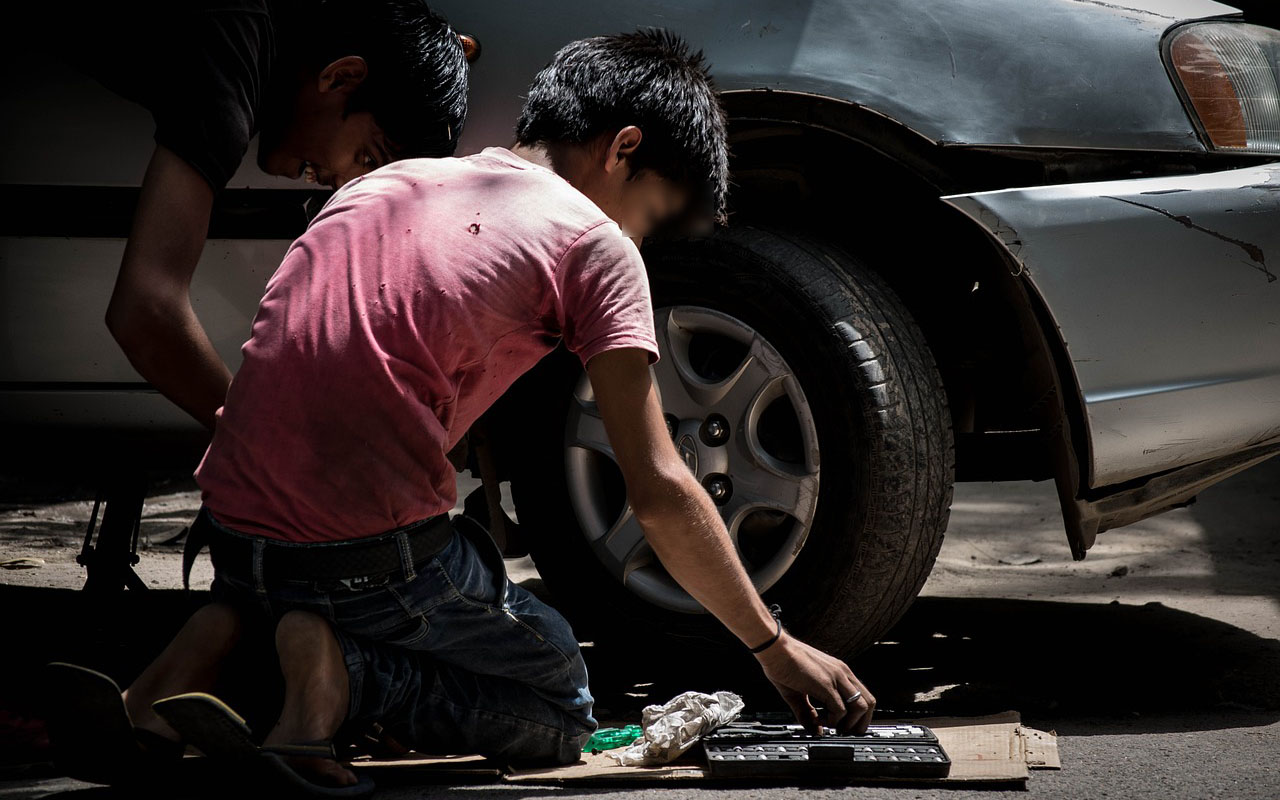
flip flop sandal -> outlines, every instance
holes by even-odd
[[[112,785],[134,784],[155,781],[158,772],[170,770],[181,761],[186,746],[149,731],[135,728],[128,715],[119,686],[109,677],[99,672],[72,664],[53,662],[46,666],[47,688],[47,724],[55,765],[71,777],[88,782]]]
[[[340,798],[364,798],[374,791],[374,783],[368,776],[359,775],[357,784],[349,786],[329,786],[313,782],[293,768],[285,759],[289,757],[310,757],[339,761],[331,741],[312,742],[258,747],[244,719],[222,701],[212,695],[196,692],[163,699],[153,704],[153,709],[189,742],[210,758],[225,761],[257,778],[268,780],[294,796]]]

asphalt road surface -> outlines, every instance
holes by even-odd
[[[896,629],[852,664],[885,709],[913,714],[972,715],[1015,709],[1029,726],[1058,732],[1062,770],[1033,772],[1026,786],[1029,796],[1051,798],[1279,798],[1280,780],[1280,459],[1210,489],[1192,506],[1102,536],[1085,562],[1071,562],[1051,484],[961,484],[957,490],[947,542],[921,598]],[[43,567],[0,572],[6,682],[27,680],[13,662],[32,661],[77,645],[82,658],[101,656],[127,677],[189,612],[177,592],[179,548],[162,542],[189,519],[199,500],[187,484],[160,485],[147,505],[140,574],[155,590],[150,598],[127,598],[111,613],[149,621],[146,625],[88,622],[73,588],[84,580],[73,558],[91,503],[82,495],[55,502],[51,488],[8,477],[0,483],[0,559],[39,557]],[[379,798],[508,798],[512,800],[627,797],[771,799],[796,797],[941,798],[999,797],[1006,792],[861,786],[844,788],[655,786],[635,789],[474,785],[387,785]],[[738,689],[758,709],[778,703],[745,662],[687,665],[619,663],[603,652],[591,652],[591,667],[598,708],[622,717],[684,689]],[[127,795],[49,775],[47,770],[0,770],[0,798],[106,798]],[[514,577],[537,591],[539,584],[532,563],[517,560],[509,564]],[[205,585],[210,575],[205,559],[192,584]],[[27,689],[9,684],[11,699]],[[70,624],[67,610],[82,609]]]

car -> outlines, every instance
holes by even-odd
[[[510,142],[525,86],[560,45],[573,38],[649,25],[675,29],[709,56],[730,123],[733,182],[729,225],[708,237],[645,244],[662,358],[653,368],[674,445],[720,508],[749,575],[793,633],[847,657],[880,638],[917,596],[943,543],[954,481],[1054,480],[1071,555],[1082,559],[1102,532],[1191,502],[1203,488],[1280,453],[1280,12],[1259,0],[1226,5],[1208,0],[949,0],[879,0],[542,2],[438,0],[432,4],[480,43],[462,152]],[[71,98],[55,105],[8,85],[7,107],[45,116],[6,135],[2,190],[21,212],[9,219],[0,248],[5,325],[0,356],[0,410],[10,431],[125,433],[130,444],[191,429],[179,411],[138,381],[100,323],[149,139],[143,115],[62,68],[48,67],[35,80],[40,95]],[[643,541],[581,366],[560,350],[518,381],[475,430],[471,463],[487,484],[467,504],[513,552],[526,544],[555,601],[584,636],[643,648],[725,646],[727,637],[666,572]],[[246,164],[223,195],[194,291],[198,313],[233,368],[263,283],[319,198],[275,183]],[[495,501],[508,483],[516,519]]]

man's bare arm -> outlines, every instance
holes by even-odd
[[[596,355],[586,367],[606,431],[624,477],[630,503],[650,545],[673,578],[745,644],[753,647],[771,639],[776,625],[743,568],[714,503],[682,461],[671,442],[649,372],[646,352],[626,347]],[[795,712],[800,722],[811,727],[818,722],[812,702],[819,702],[828,710],[827,722],[844,730],[864,731],[874,710],[874,698],[844,663],[786,635],[757,656],[765,672]],[[861,697],[846,707],[844,700],[861,691]]]
[[[106,314],[106,324],[136,370],[159,391],[211,430],[214,424],[216,410],[223,404],[232,373],[219,357],[191,307],[189,292],[192,277],[206,240],[214,195],[213,189],[196,170],[169,149],[157,146],[147,169],[124,258]]]

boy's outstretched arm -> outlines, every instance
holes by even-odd
[[[146,172],[124,258],[106,314],[107,326],[137,371],[160,392],[212,430],[216,411],[223,403],[232,374],[220,358],[190,305],[190,282],[207,237],[214,193],[208,182],[180,156],[162,146],[157,146]]]
[[[589,359],[587,370],[604,426],[625,480],[629,502],[649,544],[672,577],[749,648],[765,643],[774,635],[777,626],[741,565],[723,522],[711,498],[683,462],[670,439],[650,373],[647,353],[635,347],[606,351]],[[794,711],[799,722],[812,729],[820,720],[843,731],[864,732],[874,711],[874,698],[844,662],[784,634],[777,642],[756,656],[765,673]],[[828,719],[819,720],[813,706],[825,706]],[[844,703],[857,692],[863,693],[853,703]]]

